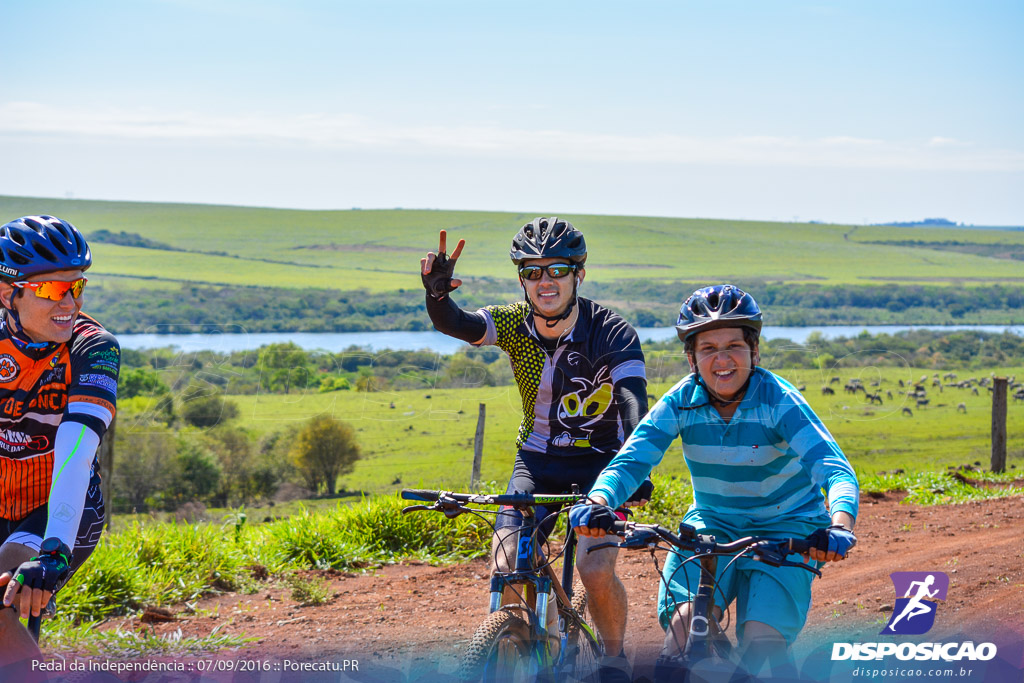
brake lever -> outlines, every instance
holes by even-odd
[[[414,511],[429,510],[434,509],[430,506],[424,505],[414,505],[402,508],[402,514],[406,514]]]
[[[773,567],[798,567],[812,572],[821,578],[821,571],[810,565],[800,562],[793,562],[786,559],[788,552],[779,550],[778,546],[761,546],[756,548],[756,552],[752,559],[763,563]]]
[[[596,550],[613,547],[618,548],[624,547],[621,543],[608,542],[591,547],[586,550],[588,554]]]

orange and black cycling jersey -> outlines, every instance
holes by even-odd
[[[120,349],[116,339],[95,320],[79,313],[70,341],[40,349],[29,348],[12,337],[6,324],[0,323],[0,519],[20,520],[48,501],[54,461],[54,443],[59,424],[68,421],[84,424],[102,437],[116,412],[117,383],[120,365]]]

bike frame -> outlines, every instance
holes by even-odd
[[[538,636],[533,641],[533,656],[542,667],[551,662],[550,633],[547,627],[550,595],[554,592],[557,610],[572,611],[573,581],[576,558],[577,536],[571,528],[567,531],[563,557],[563,566],[560,580],[550,563],[544,562],[539,546],[536,542],[534,506],[546,504],[570,505],[582,498],[574,485],[574,493],[559,495],[494,496],[450,493],[432,491],[402,490],[402,498],[414,500],[438,500],[447,495],[454,501],[470,503],[507,505],[522,512],[524,523],[513,531],[516,551],[514,569],[507,572],[494,571],[491,577],[489,611],[507,610],[525,614],[532,632]],[[570,623],[560,614],[557,623],[557,631],[561,646],[558,661],[554,663],[555,667],[563,665],[571,654],[566,648]],[[522,601],[502,605],[505,587],[524,586]],[[598,640],[595,630],[581,618],[575,621],[594,641]],[[425,507],[415,506],[406,510],[421,509]]]

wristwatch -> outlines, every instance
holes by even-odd
[[[58,537],[51,537],[46,539],[40,544],[39,555],[42,556],[44,555],[53,557],[62,556],[66,564],[70,564],[72,560],[72,552],[68,546]]]

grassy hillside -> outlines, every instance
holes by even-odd
[[[422,390],[366,393],[346,391],[323,394],[234,396],[241,408],[240,421],[257,432],[271,432],[324,411],[355,425],[365,456],[343,483],[350,490],[384,492],[411,485],[464,487],[470,476],[478,403],[488,406],[482,476],[484,480],[506,481],[515,453],[513,442],[521,416],[520,399],[514,386],[473,389]],[[977,397],[968,390],[949,388],[940,393],[930,386],[933,371],[902,368],[864,368],[825,373],[815,370],[786,370],[781,373],[796,385],[806,385],[805,396],[837,440],[859,473],[865,476],[900,469],[910,472],[940,471],[951,465],[980,462],[987,468],[990,458],[991,400],[984,388]],[[844,381],[857,376],[867,385],[877,380],[884,405],[871,407],[861,394],[845,395],[840,384],[833,384],[837,395],[823,396],[820,389],[832,375],[841,375]],[[1024,404],[1010,400],[1008,425],[1010,463],[1024,469]],[[904,404],[897,380],[916,380],[924,374],[929,378],[930,405],[919,410],[911,398]],[[658,471],[667,474],[686,474],[679,443],[672,446]],[[650,385],[649,393],[659,398],[672,384],[667,382]],[[1018,378],[1024,376],[1024,367],[992,369]],[[903,405],[910,406],[913,417],[902,415]],[[960,402],[965,403],[966,413],[956,411]],[[889,401],[884,392],[891,391],[895,400]]]
[[[0,197],[0,216],[13,217],[34,213],[53,213],[71,221],[88,234],[100,230],[133,233],[183,251],[96,244],[95,276],[128,276],[207,283],[384,291],[418,286],[415,274],[421,253],[436,247],[437,230],[445,227],[454,239],[468,240],[458,271],[467,277],[512,279],[513,275],[507,259],[508,244],[516,228],[544,210],[521,214],[414,210],[305,211],[198,205],[160,204]],[[752,281],[759,280],[837,284],[897,282],[936,283],[1024,283],[1024,269],[1018,259],[1024,247],[1024,232],[958,228],[889,228],[667,218],[571,215],[571,219],[586,232],[591,253],[587,277],[598,283],[620,280]]]

